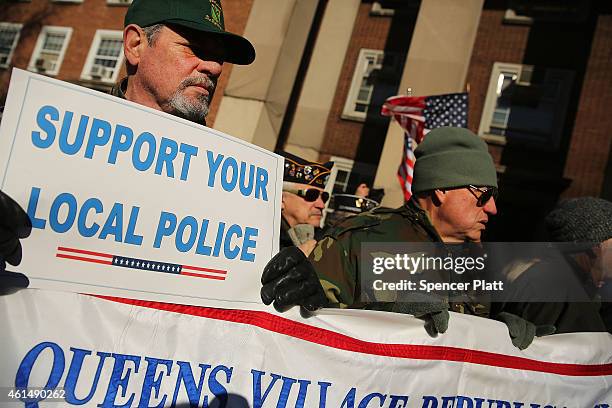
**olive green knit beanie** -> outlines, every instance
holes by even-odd
[[[469,185],[497,187],[497,178],[495,166],[492,158],[488,151],[487,144],[480,138],[467,129],[452,127],[440,127],[429,132],[415,150],[416,159],[411,192],[416,193],[437,189],[460,187]]]

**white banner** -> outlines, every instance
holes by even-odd
[[[259,278],[265,264],[277,251],[279,230],[283,164],[282,157],[241,140],[156,110],[92,90],[20,70],[14,70],[0,132],[0,188],[26,208],[33,223],[32,236],[24,241],[24,259],[18,270],[30,277],[30,287],[145,298],[169,302],[224,306],[226,301],[259,303]]]
[[[0,374],[0,406],[54,407],[58,403],[97,407],[214,406],[245,407],[370,408],[374,407],[469,408],[542,408],[546,407],[607,408],[612,404],[612,336],[607,333],[580,333],[548,336],[536,339],[528,349],[521,351],[512,347],[504,324],[486,319],[452,313],[448,332],[434,339],[426,335],[422,322],[409,316],[383,312],[328,310],[303,320],[295,309],[283,315],[261,310],[228,310],[152,303],[29,289],[13,295],[0,297],[0,355],[2,363]],[[24,404],[16,395],[23,386],[33,395],[45,386],[56,391],[56,398]]]

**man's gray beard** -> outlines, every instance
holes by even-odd
[[[168,102],[170,109],[170,113],[196,123],[205,123],[205,118],[209,111],[209,106],[216,84],[206,76],[197,78],[195,77],[189,77],[182,81],[178,89],[172,96]],[[184,90],[193,85],[204,85],[209,92],[208,95],[200,94],[195,97],[188,97],[183,94]]]

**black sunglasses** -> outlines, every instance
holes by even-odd
[[[470,184],[467,188],[474,196],[477,200],[477,207],[483,207],[492,197],[497,201],[498,193],[498,189],[495,187],[478,187]],[[479,192],[481,194],[477,194],[475,191]]]
[[[296,194],[308,202],[313,202],[317,200],[320,196],[324,204],[328,201],[330,196],[328,192],[312,188],[310,189],[298,189],[294,190],[290,189],[285,189],[285,191]]]

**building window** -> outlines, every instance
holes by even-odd
[[[57,75],[63,60],[72,32],[72,28],[68,27],[44,26],[40,33],[33,53],[28,66],[29,70],[38,72],[49,75]]]
[[[123,61],[123,48],[122,31],[116,30],[97,30],[84,67],[81,77],[84,80],[94,81],[108,83],[115,83]]]
[[[8,67],[11,61],[12,56],[17,44],[22,26],[22,24],[0,22],[0,68],[4,68]]]
[[[330,177],[329,184],[333,183],[333,188],[331,192],[340,194],[341,193],[354,194],[351,191],[347,192],[346,189],[347,189],[351,173],[354,165],[354,161],[343,157],[332,156],[329,160],[334,162],[334,166]]]
[[[525,15],[519,14],[513,9],[509,8],[510,9],[506,9],[503,20],[503,22],[507,24],[528,25],[533,25],[533,18]]]
[[[500,63],[495,63],[493,68],[479,128],[479,134],[490,141],[506,143],[510,140],[541,144],[554,148],[558,147],[564,120],[573,78],[573,72],[566,70],[541,68],[527,65]]]
[[[383,50],[361,49],[353,76],[351,85],[341,118],[361,121],[365,121],[366,116],[374,88],[374,77],[373,73],[382,69],[384,56]]]
[[[371,8],[370,13],[371,16],[380,16],[384,17],[393,16],[395,12],[395,10],[391,8],[387,8],[383,7],[379,1],[374,1]]]

